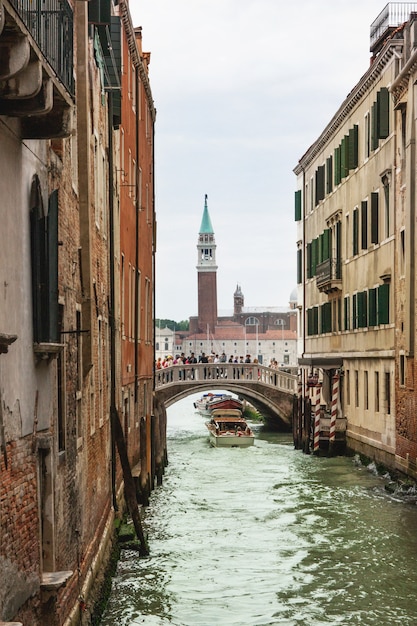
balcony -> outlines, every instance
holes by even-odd
[[[19,118],[22,138],[33,139],[46,139],[70,136],[72,129],[72,115],[74,91],[73,60],[73,12],[67,0],[0,0],[0,115]]]
[[[328,259],[316,266],[316,284],[319,291],[327,294],[342,290],[341,261],[337,260]]]

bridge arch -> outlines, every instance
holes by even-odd
[[[196,393],[203,393],[213,390],[225,390],[236,394],[249,402],[263,415],[270,426],[279,430],[291,430],[294,407],[294,401],[297,391],[297,376],[292,373],[274,369],[256,364],[232,364],[218,363],[216,364],[200,364],[171,366],[162,370],[158,370],[155,375],[155,394],[157,401],[167,408],[178,401]]]

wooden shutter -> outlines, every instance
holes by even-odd
[[[350,298],[351,297],[347,296],[344,299],[344,330],[350,330]]]
[[[340,185],[341,179],[340,169],[341,165],[340,163],[341,153],[340,146],[339,146],[335,148],[334,153],[334,183],[336,187],[339,183]]]
[[[324,199],[325,195],[325,165],[319,166],[315,173],[315,181],[316,183],[315,188],[315,203],[316,207],[320,201]]]
[[[388,137],[389,133],[389,90],[385,87],[379,91],[377,95],[378,115],[378,125],[379,123],[378,134],[379,138],[383,139]]]
[[[326,190],[327,194],[331,193],[333,189],[333,158],[334,157],[330,156],[326,159]]]
[[[374,102],[371,108],[371,150],[377,150],[379,143],[378,126],[378,110],[377,103]]]
[[[307,247],[306,253],[307,261],[307,266],[306,270],[307,278],[311,278],[313,276],[312,269],[312,244],[308,242]]]
[[[367,201],[362,201],[361,204],[361,249],[368,249],[368,220]]]
[[[371,243],[379,243],[379,196],[378,192],[372,192],[371,195]]]
[[[341,231],[342,225],[340,221],[336,223],[336,273],[335,278],[340,279],[341,279],[342,266],[341,265]]]
[[[345,135],[342,140],[341,145],[341,178],[345,178],[349,172],[349,136]]]
[[[301,190],[297,190],[296,192],[295,190],[295,221],[300,221],[302,218],[302,213],[301,194]]]
[[[377,292],[376,287],[368,290],[368,323],[369,327],[377,325]]]
[[[358,168],[358,125],[354,125],[354,127],[349,130],[349,140],[348,144],[349,152],[349,170]]]
[[[297,253],[297,284],[301,284],[302,282],[302,250],[298,248]]]
[[[58,294],[58,190],[54,190],[50,196],[48,206],[48,297],[48,342],[59,343],[60,336],[59,331],[59,317]]]
[[[352,244],[353,244],[352,248],[353,256],[357,255],[359,250],[358,238],[359,232],[359,213],[357,208],[353,212],[353,239]]]
[[[389,306],[390,286],[388,282],[378,287],[378,324],[388,324],[390,319],[389,312]]]
[[[110,24],[111,20],[111,0],[90,0],[88,3],[88,19],[90,23],[99,24]]]

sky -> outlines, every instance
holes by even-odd
[[[296,226],[294,218],[295,165],[319,135],[348,94],[370,66],[370,26],[387,4],[376,0],[350,0],[346,2],[331,0],[173,0],[129,0],[133,26],[142,26],[142,51],[151,52],[150,83],[157,113],[155,129],[155,201],[157,224],[156,285],[156,317],[181,321],[197,314],[197,243],[206,194],[216,242],[218,314],[225,314],[233,310],[233,296],[237,283],[242,287],[245,307],[286,307],[296,284]]]

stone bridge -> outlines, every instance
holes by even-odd
[[[229,391],[248,401],[259,411],[271,427],[280,430],[291,430],[294,402],[298,389],[298,382],[297,375],[274,369],[257,364],[239,364],[217,363],[211,364],[174,365],[155,372],[155,394],[156,400],[167,408],[176,402],[188,396],[197,392],[205,393],[209,391],[220,390]]]

